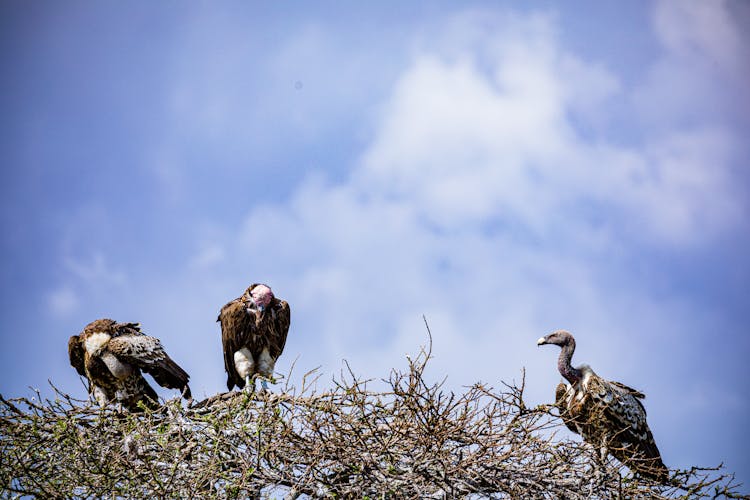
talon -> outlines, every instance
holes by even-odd
[[[248,376],[245,377],[245,391],[250,394],[254,393],[255,391],[255,380],[248,375]]]

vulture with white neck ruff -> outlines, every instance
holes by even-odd
[[[560,410],[563,421],[570,430],[582,436],[585,441],[599,448],[602,463],[608,452],[632,470],[645,477],[664,483],[668,481],[668,470],[662,461],[660,454],[646,420],[646,412],[640,400],[645,398],[644,394],[618,382],[608,381],[600,377],[586,364],[575,368],[570,364],[575,348],[575,340],[568,331],[559,330],[537,340],[538,345],[554,344],[562,348],[557,362],[559,371],[569,384],[559,384],[556,390],[556,405]]]
[[[69,358],[72,366],[89,381],[89,390],[102,407],[111,401],[116,401],[132,412],[140,410],[139,403],[151,408],[158,407],[158,398],[156,393],[143,376],[142,371],[150,374],[159,385],[168,388],[181,390],[182,394],[186,399],[190,399],[189,375],[167,355],[158,339],[141,333],[139,323],[118,323],[110,319],[100,319],[89,323],[79,335],[71,336],[68,343]]]
[[[254,377],[261,376],[263,389],[267,389],[266,379],[273,379],[274,365],[284,348],[290,324],[290,311],[288,303],[275,297],[269,286],[255,283],[249,286],[242,296],[235,299],[223,306],[217,320],[221,323],[225,370],[227,374],[227,387],[230,391],[235,386],[251,391],[255,389]]]

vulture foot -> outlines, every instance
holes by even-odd
[[[254,394],[255,390],[255,378],[249,375],[245,377],[245,384],[244,391],[248,394]]]

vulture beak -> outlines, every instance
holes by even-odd
[[[249,313],[254,312],[254,308],[256,305],[253,299],[251,298],[250,300],[245,302],[245,309],[247,313]]]
[[[547,344],[546,337],[542,337],[537,340],[537,345],[539,346]]]
[[[262,314],[265,309],[265,306],[261,305],[256,305],[258,311]]]

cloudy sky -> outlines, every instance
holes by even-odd
[[[529,403],[549,402],[559,378],[555,368],[556,347],[536,348],[535,339],[558,327],[572,330],[578,341],[577,361],[589,363],[599,374],[645,391],[649,421],[666,463],[673,467],[725,465],[750,482],[750,368],[750,257],[750,143],[750,34],[750,3],[734,2],[461,2],[352,4],[153,2],[3,2],[0,6],[1,311],[0,392],[5,396],[30,395],[30,386],[46,390],[48,380],[82,398],[86,392],[67,360],[66,339],[99,316],[141,323],[191,375],[193,392],[199,398],[225,389],[217,311],[253,281],[266,282],[292,305],[292,329],[277,370],[285,374],[296,358],[296,376],[320,365],[322,389],[348,360],[362,377],[384,377],[426,342],[425,314],[434,336],[434,359],[428,375],[457,391],[465,384],[517,380],[526,367]]]

